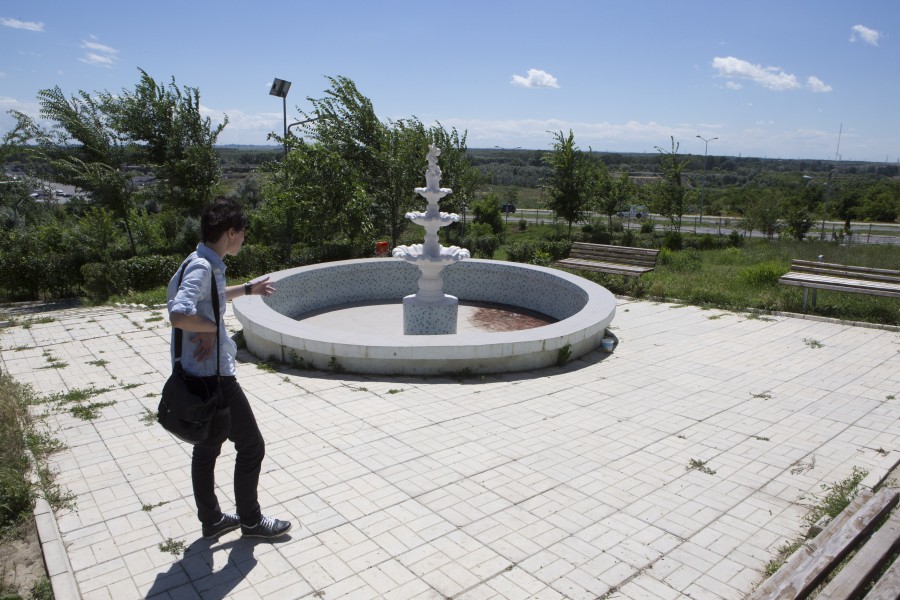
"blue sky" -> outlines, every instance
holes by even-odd
[[[57,85],[65,92],[133,89],[141,67],[157,80],[200,88],[203,108],[216,121],[225,113],[231,121],[220,137],[220,143],[265,144],[268,131],[282,131],[282,100],[267,94],[275,76],[292,82],[287,104],[289,122],[309,106],[306,96],[321,97],[328,84],[324,76],[348,76],[370,100],[381,120],[411,117],[468,131],[468,146],[546,149],[552,144],[548,131],[573,130],[579,147],[603,151],[653,152],[673,135],[684,153],[703,154],[707,137],[711,155],[886,161],[900,161],[900,3],[895,0],[668,1],[614,2],[596,0],[427,2],[422,0],[202,2],[161,0],[139,4],[105,1],[0,0],[0,133],[10,129],[9,108],[37,115],[36,92]]]

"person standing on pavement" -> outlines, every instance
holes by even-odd
[[[183,330],[181,363],[187,374],[204,379],[214,386],[218,371],[220,376],[221,401],[231,412],[231,427],[226,438],[235,445],[234,492],[237,514],[223,513],[216,497],[214,475],[216,460],[221,451],[223,440],[194,444],[191,469],[192,485],[203,537],[214,538],[241,527],[243,537],[276,538],[285,534],[293,527],[290,522],[263,516],[258,501],[258,485],[265,445],[250,404],[235,376],[236,345],[225,330],[224,319],[226,301],[239,296],[256,294],[268,296],[276,291],[266,277],[253,282],[227,287],[223,258],[227,255],[237,255],[244,241],[248,220],[241,206],[234,199],[218,198],[203,211],[200,224],[202,241],[186,259],[187,266],[182,274],[181,266],[169,282],[167,292],[169,318],[173,328],[172,343],[172,359],[174,364],[175,328]],[[211,294],[213,276],[218,290],[220,311],[218,331],[219,349],[216,348],[217,330]]]

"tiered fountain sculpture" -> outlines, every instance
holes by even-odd
[[[426,212],[412,212],[405,214],[412,222],[425,228],[426,232],[424,244],[394,247],[393,255],[417,266],[421,273],[418,282],[418,292],[403,298],[404,318],[404,335],[456,334],[457,330],[458,298],[443,293],[443,280],[440,274],[445,267],[470,257],[469,251],[456,246],[444,247],[439,243],[438,230],[459,220],[459,214],[439,212],[438,201],[453,191],[448,188],[440,188],[441,170],[436,162],[441,150],[431,144],[427,156],[426,187],[414,189],[418,194],[427,199]]]

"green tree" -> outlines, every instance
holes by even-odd
[[[501,211],[500,210],[500,199],[492,192],[473,202],[472,207],[473,219],[475,224],[487,224],[494,235],[498,235],[503,233],[505,228]],[[469,235],[474,235],[471,231]]]
[[[617,179],[612,179],[601,162],[602,167],[600,174],[599,191],[595,207],[596,211],[607,216],[609,231],[612,231],[612,217],[619,210],[629,204],[631,200],[637,193],[636,185],[631,180],[627,171],[622,171]]]
[[[649,199],[650,209],[669,219],[669,227],[676,232],[680,231],[685,205],[686,190],[682,178],[683,173],[688,161],[679,158],[678,152],[680,145],[674,141],[674,137],[670,137],[671,149],[667,150],[657,146],[660,160],[659,165],[661,176],[658,181],[646,187]]]
[[[439,124],[427,129],[416,117],[384,122],[378,119],[371,101],[360,92],[352,80],[340,76],[327,78],[330,84],[323,98],[308,98],[313,107],[310,112],[301,112],[310,122],[304,125],[308,137],[338,154],[357,171],[370,201],[373,222],[377,233],[390,235],[393,245],[397,245],[402,231],[408,224],[405,213],[422,208],[422,199],[413,190],[424,185],[425,158],[430,142],[441,149],[442,186],[451,187],[455,193],[444,200],[444,209],[469,198],[478,184],[478,174],[466,156],[465,133],[460,135],[455,129],[448,131]]]
[[[200,95],[196,88],[179,89],[174,80],[167,86],[159,85],[142,70],[141,78],[134,91],[124,90],[116,95],[104,91],[92,94],[82,91],[67,98],[58,86],[38,92],[41,116],[50,123],[49,127],[41,126],[22,113],[15,113],[20,127],[37,143],[38,158],[49,167],[47,177],[88,190],[94,203],[109,210],[124,226],[133,255],[138,253],[131,223],[135,205],[135,193],[129,170],[129,165],[144,164],[150,167],[162,192],[159,196],[165,205],[196,215],[211,197],[220,175],[214,143],[225,124],[213,127],[210,120],[200,116]]]
[[[92,95],[82,90],[68,99],[57,85],[55,88],[38,91],[41,117],[51,123],[50,129],[41,127],[26,115],[17,112],[18,123],[37,144],[36,151],[38,158],[48,169],[46,177],[90,191],[93,202],[110,210],[124,225],[133,254],[138,253],[130,226],[129,215],[133,206],[132,189],[125,168],[132,155],[128,145],[111,125],[109,94]]]
[[[549,195],[547,206],[559,218],[567,221],[569,238],[571,234],[573,222],[584,221],[590,207],[591,189],[593,182],[592,164],[574,142],[574,133],[570,130],[567,137],[562,131],[553,133],[553,150],[543,158],[552,170],[547,180]]]
[[[168,86],[158,83],[144,71],[140,70],[141,78],[133,91],[124,90],[117,96],[103,94],[104,102],[109,105],[109,112],[112,128],[133,144],[131,150],[139,150],[140,161],[151,168],[155,177],[154,185],[162,189],[161,196],[167,204],[185,214],[199,214],[212,197],[221,177],[220,160],[215,148],[218,137],[229,121],[225,115],[222,123],[214,126],[210,118],[200,116],[200,89],[187,86],[179,88],[173,77]]]
[[[858,210],[859,215],[864,219],[870,221],[893,223],[897,218],[900,207],[900,187],[896,184],[881,184],[876,187],[870,188],[866,193],[862,201],[862,205]]]
[[[784,221],[784,231],[796,240],[801,241],[805,238],[812,227],[813,221],[810,205],[815,203],[819,195],[808,185],[800,194],[791,194],[784,197],[782,208],[782,213]]]
[[[267,199],[252,216],[251,232],[263,242],[274,244],[281,248],[284,260],[289,260],[294,243],[302,242],[311,247],[334,241],[356,241],[369,233],[368,201],[359,174],[352,165],[336,152],[320,144],[299,143],[292,146],[287,156],[275,168],[276,172],[265,181],[263,194]]]
[[[782,215],[783,195],[776,190],[756,189],[745,194],[743,199],[745,208],[744,216],[741,222],[744,229],[751,235],[754,230],[758,230],[770,239],[780,231],[780,220]]]

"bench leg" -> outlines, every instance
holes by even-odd
[[[804,287],[803,290],[803,297],[802,310],[805,314],[806,311],[807,301],[808,296],[809,288]]]
[[[812,293],[811,308],[812,309],[814,309],[816,305],[817,289],[814,288]]]

